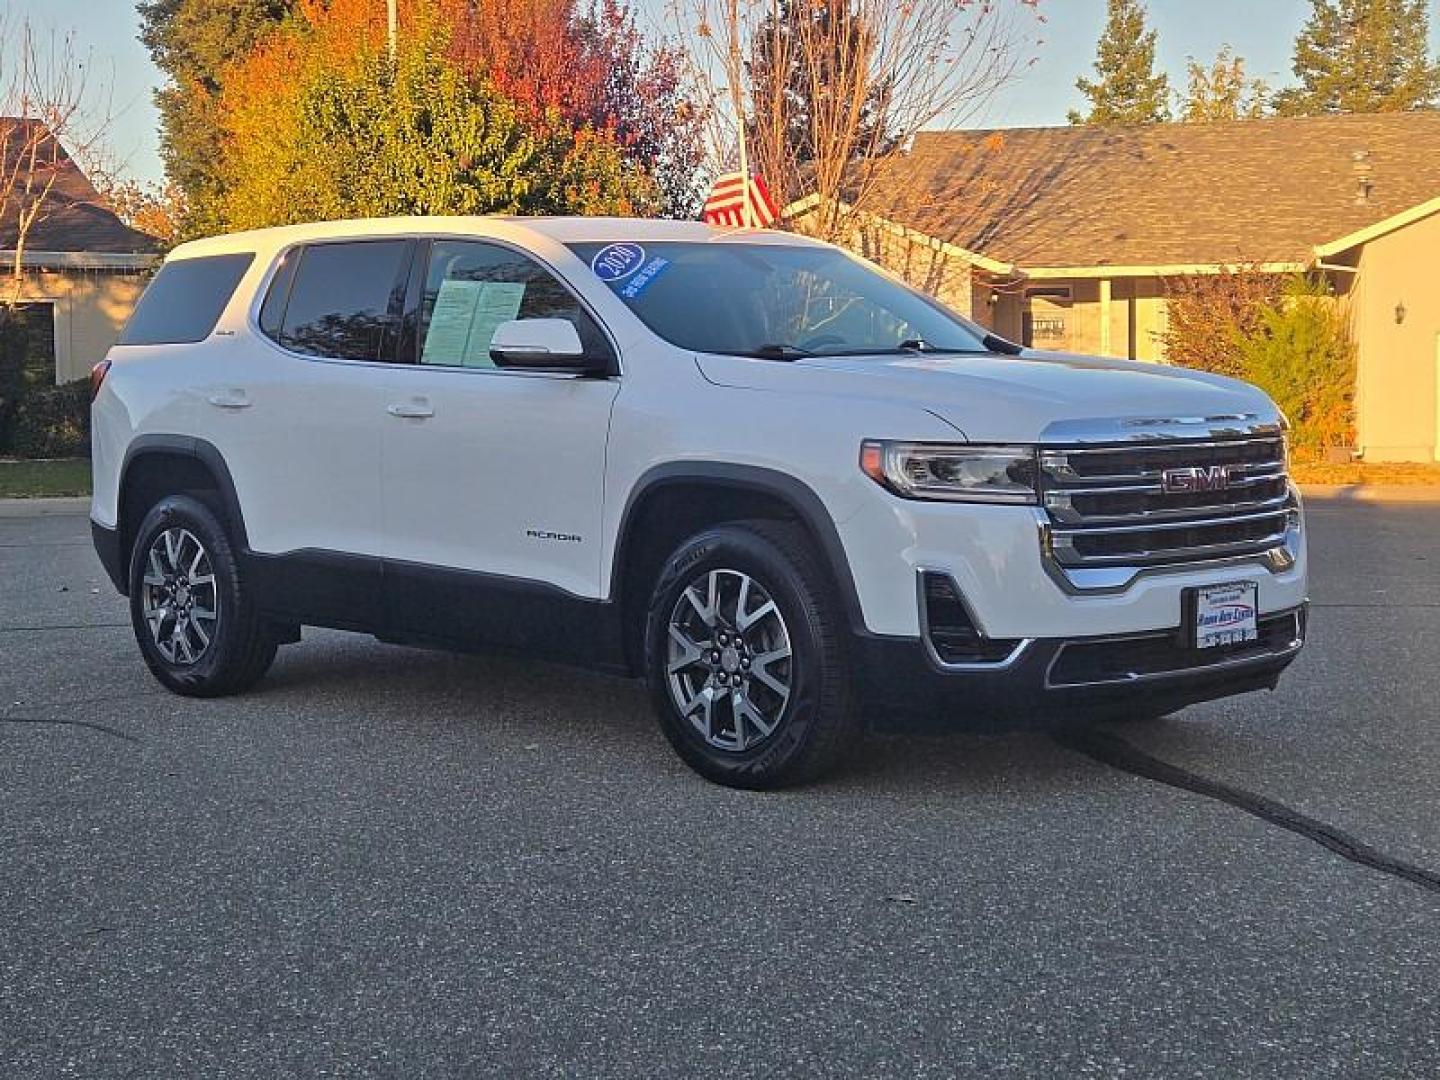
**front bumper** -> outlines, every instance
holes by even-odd
[[[859,693],[868,710],[924,716],[967,727],[989,728],[1043,723],[1086,712],[1133,709],[1136,714],[1159,714],[1202,702],[1273,687],[1304,646],[1309,608],[1304,605],[1262,616],[1259,641],[1201,652],[1181,646],[1177,629],[1130,634],[1031,639],[1001,663],[943,667],[922,639],[865,635],[855,638]]]
[[[918,573],[938,573],[952,579],[981,632],[993,639],[1072,638],[1129,634],[1175,625],[1180,616],[1180,598],[1186,588],[1237,580],[1256,580],[1261,614],[1297,609],[1307,598],[1307,553],[1303,524],[1287,536],[1284,560],[1259,555],[1147,567],[1101,582],[1068,582],[1045,555],[1045,514],[1036,507],[945,503],[901,500],[878,487],[858,509],[837,524],[854,577],[866,632],[881,637],[914,639],[923,635],[914,587]]]

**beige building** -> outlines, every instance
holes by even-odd
[[[1039,348],[1163,362],[1167,281],[1244,266],[1275,272],[1320,271],[1349,306],[1359,348],[1357,416],[1359,451],[1372,462],[1440,460],[1440,125],[1440,112],[1111,128],[1080,127],[921,134],[903,164],[903,181],[881,211],[865,215],[850,242],[1005,337]],[[801,225],[816,206],[812,198],[786,209]]]
[[[154,239],[123,224],[105,204],[93,185],[64,150],[53,143],[34,121],[0,117],[6,159],[1,176],[17,175],[21,151],[41,138],[46,141],[37,155],[33,185],[55,181],[21,247],[20,309],[30,328],[30,360],[32,367],[45,366],[46,372],[32,370],[31,377],[66,382],[84,377],[115,341],[143,289],[150,269],[158,262]],[[0,264],[6,301],[13,296],[18,213],[15,205],[0,205]]]

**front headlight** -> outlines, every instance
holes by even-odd
[[[913,499],[1034,505],[1038,502],[1037,488],[1038,466],[1035,447],[934,444],[868,440],[861,445],[861,468],[867,475],[900,496]]]

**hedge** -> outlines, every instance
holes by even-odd
[[[62,385],[31,387],[19,399],[10,426],[8,445],[3,447],[4,452],[26,458],[50,458],[88,456],[90,449],[90,406],[88,377]]]

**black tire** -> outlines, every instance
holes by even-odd
[[[237,693],[250,687],[264,675],[277,653],[277,641],[250,601],[243,573],[228,532],[212,510],[196,498],[186,495],[167,496],[150,509],[139,528],[131,554],[128,578],[132,626],[146,664],[157,679],[170,690],[186,696],[215,697]],[[173,601],[174,585],[158,587],[146,584],[147,573],[155,577],[151,548],[177,529],[187,533],[202,546],[213,583],[191,589],[188,578],[184,579],[186,618],[199,623],[199,612],[190,607],[192,598],[204,597],[203,603],[215,603],[215,619],[206,632],[209,642],[200,648],[200,631],[192,631],[185,641],[195,641],[193,660],[186,660],[176,634],[176,618],[158,619],[156,631],[146,613],[152,600]],[[195,548],[187,547],[181,561],[187,561]]]
[[[718,526],[687,539],[664,563],[652,593],[645,626],[645,663],[652,700],[664,733],[680,757],[701,776],[724,786],[762,790],[795,785],[816,779],[839,762],[855,745],[861,733],[847,661],[848,645],[841,598],[804,532],[791,524],[753,520]],[[686,589],[697,580],[707,580],[712,571],[749,578],[777,607],[791,657],[783,662],[790,695],[767,717],[775,722],[768,736],[752,725],[749,733],[758,737],[754,745],[717,748],[683,712],[669,681],[671,621]],[[702,660],[696,677],[712,681],[724,672]],[[728,709],[723,689],[718,700]],[[731,725],[746,726],[732,715]],[[747,678],[757,675],[746,666]]]

